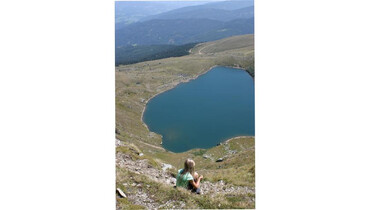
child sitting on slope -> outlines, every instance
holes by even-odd
[[[186,189],[192,190],[192,192],[197,192],[195,193],[200,194],[200,182],[202,178],[203,180],[203,175],[199,176],[197,172],[195,172],[194,166],[195,168],[195,163],[193,160],[189,159],[187,159],[184,164],[184,168],[179,170],[176,178],[176,187],[182,187]]]

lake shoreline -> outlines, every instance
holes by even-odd
[[[224,67],[236,69],[245,71],[254,81],[254,77],[251,75],[252,74],[245,69],[240,67],[229,66],[221,65],[215,65],[211,67],[203,72],[202,72],[194,77],[186,79],[187,80],[182,81],[172,84],[173,86],[168,89],[161,91],[157,93],[152,96],[147,100],[145,100],[144,105],[144,107],[141,113],[141,121],[142,125],[146,128],[148,132],[151,132],[148,126],[144,121],[143,119],[145,111],[146,111],[146,107],[150,100],[163,93],[167,91],[173,90],[175,88],[179,85],[185,83],[187,83],[198,78],[199,77],[207,73],[214,68],[219,67]],[[255,137],[253,136],[238,136],[227,139],[219,143],[226,143],[231,140],[234,139],[242,138],[247,137]],[[159,146],[166,150],[167,152],[176,153],[178,152],[174,152],[170,151],[163,147],[163,137],[162,135],[155,132],[152,132],[160,136],[162,140]],[[202,149],[200,148],[195,148],[185,151],[186,152],[196,149]],[[184,152],[180,152],[178,153],[182,153]]]
[[[141,121],[144,126],[144,128],[145,126],[150,133],[151,131],[149,129],[149,128],[143,120],[144,113],[146,109],[147,103],[152,99],[160,94],[165,93],[163,92],[169,91],[173,89],[179,85],[179,84],[186,83],[198,78],[200,76],[206,73],[212,69],[218,66],[219,65],[215,65],[213,66],[204,72],[192,78],[189,78],[184,81],[180,82],[176,84],[174,84],[174,86],[169,88],[169,89],[161,91],[157,93],[151,97],[147,100],[145,102],[144,107],[141,114]],[[163,137],[162,135],[158,134],[159,135]]]

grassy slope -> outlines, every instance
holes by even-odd
[[[117,138],[125,142],[133,144],[148,157],[153,161],[159,163],[163,162],[171,164],[177,168],[181,168],[186,158],[193,158],[196,162],[196,168],[200,173],[205,175],[205,179],[210,181],[215,182],[221,179],[233,185],[247,186],[254,187],[254,137],[246,137],[232,140],[227,144],[223,144],[219,146],[205,150],[199,149],[195,149],[182,153],[175,153],[164,151],[160,144],[162,140],[160,135],[150,132],[141,121],[141,116],[147,101],[152,97],[164,91],[171,89],[181,82],[185,82],[196,77],[205,72],[215,65],[233,66],[247,69],[251,75],[254,75],[254,35],[243,35],[206,43],[200,44],[193,48],[190,55],[180,57],[163,59],[116,67],[116,127],[118,131]],[[197,207],[203,206],[202,202],[208,202],[205,195],[204,199],[197,197],[195,203],[187,205],[189,207]],[[241,207],[239,199],[231,199],[228,204]],[[117,185],[119,185],[122,174],[122,169],[117,170]],[[220,163],[215,163],[215,159],[226,156],[225,160]],[[211,156],[207,159],[203,158],[203,155]],[[124,150],[124,148],[117,147],[117,150]],[[158,186],[159,188],[167,188],[164,186]],[[207,206],[211,206],[216,207],[211,203]],[[126,201],[118,201],[121,203]]]
[[[254,201],[255,197],[254,193],[247,193],[243,194],[231,192],[222,194],[206,194],[200,196],[181,189],[174,189],[172,186],[153,181],[144,175],[135,173],[124,168],[116,167],[117,187],[123,190],[130,198],[117,198],[117,209],[123,209],[154,208],[151,206],[134,204],[136,198],[132,196],[136,194],[146,194],[151,200],[150,204],[154,202],[161,204],[163,208],[188,208],[192,209],[199,208],[211,209],[222,208],[226,209],[237,208],[255,208]],[[247,162],[245,153],[241,151],[235,156],[220,163],[209,163],[214,161],[209,160],[204,162],[196,159],[198,168],[207,167],[198,172],[205,175],[205,180],[211,181],[212,178],[216,178],[215,182],[222,179],[226,184],[229,180],[221,176],[227,176],[235,178],[235,175],[246,176],[238,180],[244,180],[243,183],[247,183],[254,186],[254,172],[250,171],[249,166],[254,164],[254,152],[252,149],[254,146],[254,137],[236,139],[230,142],[230,146],[235,146],[246,140],[251,146],[249,155],[252,159]],[[118,151],[131,156],[134,160],[143,159],[148,159],[151,166],[160,169],[160,167],[152,157],[145,156],[141,157],[137,153],[141,151],[137,147],[132,145],[119,147]],[[218,146],[207,151],[206,154],[222,154],[222,146]],[[132,186],[134,184],[140,184],[140,187]],[[239,161],[240,156],[244,158]],[[245,167],[240,167],[236,165],[242,165]],[[234,166],[232,163],[238,163]],[[217,164],[217,168],[221,167],[221,169],[216,169]],[[233,175],[227,171],[234,173]],[[231,185],[224,185],[228,187]],[[174,172],[176,170],[170,170]]]

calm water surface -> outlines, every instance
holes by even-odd
[[[255,130],[254,119],[254,82],[250,75],[242,70],[225,67],[216,67],[204,74],[200,76],[196,79],[189,82],[180,84],[173,89],[160,94],[149,101],[144,114],[143,119],[151,131],[163,135],[163,147],[174,152],[183,152],[195,148],[209,148],[225,140],[236,136],[245,135],[254,135]]]

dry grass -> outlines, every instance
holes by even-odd
[[[143,175],[138,175],[121,168],[117,168],[117,186],[127,194],[128,198],[117,198],[117,206],[123,209],[140,209],[145,207],[142,205],[134,204],[138,201],[133,200],[134,195],[139,193],[147,195],[147,197],[151,199],[151,203],[155,203],[165,209],[172,208],[185,208],[190,209],[201,208],[206,209],[229,208],[254,208],[254,205],[248,204],[245,200],[250,198],[254,198],[254,194],[247,194],[245,195],[229,193],[228,194],[211,196],[209,195],[198,195],[190,192],[184,189],[174,188],[171,186],[161,184],[153,181]],[[133,184],[140,184],[141,187],[133,186]]]
[[[255,35],[251,34],[249,35],[245,35],[235,36],[216,41],[200,44],[193,48],[192,51],[193,54],[198,54],[200,53],[205,54],[218,53],[230,50],[234,50],[244,48],[243,51],[246,52],[254,51],[254,36]]]

